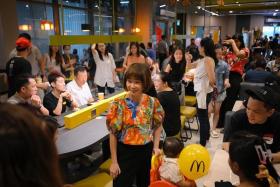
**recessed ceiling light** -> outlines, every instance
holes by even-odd
[[[273,13],[273,16],[276,16],[277,14],[278,13]]]
[[[180,0],[177,0],[178,3]]]
[[[232,9],[231,11],[230,9],[229,13],[233,13]]]
[[[240,2],[237,2],[239,1],[235,2],[237,4]]]
[[[201,9],[201,6],[197,6],[198,9]]]
[[[166,4],[164,4],[162,5],[158,6],[161,8],[166,7]]]
[[[238,6],[241,6],[241,4],[238,4]]]
[[[199,12],[196,11],[193,13],[197,14]]]
[[[274,11],[278,12],[280,10],[277,9]]]
[[[28,8],[29,8],[29,5],[27,3],[25,7]]]

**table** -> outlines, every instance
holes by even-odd
[[[56,145],[57,145],[58,153],[61,157],[67,157],[81,153],[100,142],[107,138],[109,133],[106,126],[106,117],[104,116],[100,116],[81,125],[75,128],[70,130],[63,128],[58,130],[58,135],[59,133],[58,139]]]
[[[235,185],[239,183],[239,177],[232,172],[229,166],[228,161],[228,156],[229,158],[228,152],[227,152],[223,150],[216,150],[216,151],[212,160],[210,168],[208,175],[204,177],[204,181],[203,186],[206,187],[215,187],[215,182],[223,180],[224,181],[228,181]]]

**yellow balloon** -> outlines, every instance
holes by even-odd
[[[182,151],[179,156],[178,163],[180,171],[182,172],[184,176],[188,178],[188,179],[195,180],[207,174],[209,170],[210,166],[211,159],[208,150],[204,147],[200,145],[196,144],[192,144],[187,146],[182,150]]]

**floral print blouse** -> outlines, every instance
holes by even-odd
[[[164,111],[158,100],[158,99],[149,96],[145,94],[143,94],[142,98],[139,104],[132,106],[131,104],[131,100],[126,96],[123,98],[116,99],[112,104],[109,110],[107,117],[107,126],[110,132],[116,135],[118,142],[131,145],[145,145],[153,140],[153,131],[162,125],[163,120],[164,116]]]

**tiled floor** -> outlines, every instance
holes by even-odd
[[[216,150],[219,149],[221,149],[222,144],[223,134],[220,134],[219,138],[214,138],[210,137],[210,139],[207,143],[206,147],[209,152],[211,156],[212,159],[214,155]],[[192,139],[188,140],[185,144],[185,146],[189,145],[190,144],[197,144],[195,143],[199,142],[199,132],[193,131],[192,134]],[[198,187],[203,187],[204,179],[205,178],[202,178],[196,181]],[[196,129],[197,127],[196,121],[194,120],[195,121],[191,124],[191,128],[192,128]],[[212,127],[212,123],[210,119],[211,128]]]

